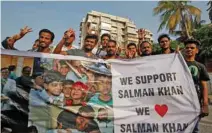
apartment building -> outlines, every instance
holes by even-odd
[[[90,11],[92,12],[88,12],[85,18],[84,17],[82,21],[80,24],[80,45],[82,48],[83,41],[85,37],[88,32],[95,32],[100,36],[105,33],[109,33],[111,35],[112,39],[116,40],[119,46],[120,47],[124,49],[128,43],[133,42],[137,44],[138,42],[138,35],[136,26],[133,21],[131,21],[127,18],[125,18],[108,14],[100,12],[94,11]]]

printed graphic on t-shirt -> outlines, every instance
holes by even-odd
[[[192,76],[195,77],[198,75],[198,70],[197,66],[193,65],[192,65],[190,66],[189,67],[190,71]]]

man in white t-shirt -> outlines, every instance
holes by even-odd
[[[68,30],[64,32],[64,35],[60,42],[58,44],[55,48],[53,52],[55,54],[63,54],[64,51],[67,51],[73,49],[77,49],[72,45],[74,40],[75,40],[75,32],[74,30],[70,28],[69,30],[68,28]]]

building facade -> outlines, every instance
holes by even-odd
[[[108,33],[111,35],[112,39],[116,40],[120,48],[125,49],[128,43],[133,42],[137,44],[138,44],[138,35],[136,26],[133,22],[126,18],[121,17],[108,14],[95,11],[90,11],[92,12],[89,12],[80,24],[80,45],[82,48],[83,41],[87,33],[95,33],[99,35],[100,38],[103,33]]]

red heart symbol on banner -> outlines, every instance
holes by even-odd
[[[162,105],[160,105],[156,104],[155,107],[155,111],[162,117],[166,114],[168,110],[168,106],[164,104]]]

